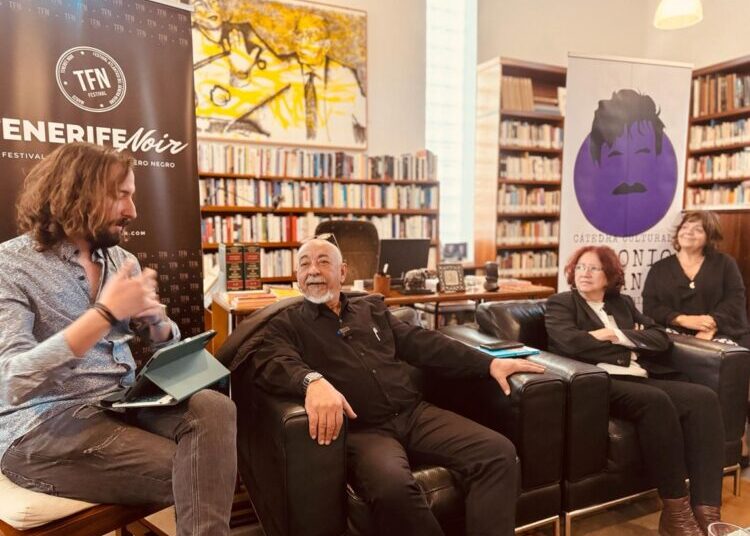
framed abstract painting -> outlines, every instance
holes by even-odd
[[[275,1],[265,0],[194,0],[193,29],[193,53],[197,134],[202,137],[291,145],[365,149],[367,145],[367,17],[364,11],[322,4],[292,0]]]

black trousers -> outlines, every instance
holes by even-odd
[[[686,496],[685,476],[690,477],[690,494],[692,504],[720,506],[721,499],[724,453],[724,433],[722,416],[717,394],[705,386],[680,381],[622,376],[612,376],[610,393],[610,412],[612,416],[633,422],[636,427],[645,467],[655,481],[661,497],[671,499]]]
[[[509,536],[514,534],[516,503],[520,480],[520,468],[514,445],[502,435],[454,413],[421,401],[413,410],[400,414],[387,423],[374,427],[350,428],[347,435],[348,468],[356,491],[370,504],[376,521],[378,534],[388,536],[425,535],[442,535],[443,531],[428,507],[421,489],[411,473],[410,463],[426,463],[444,466],[458,473],[466,495],[466,536]]]

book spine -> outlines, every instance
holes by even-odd
[[[262,288],[261,279],[261,249],[259,246],[251,245],[245,245],[243,248],[244,272],[244,290],[258,290]]]
[[[224,290],[228,291],[243,290],[244,286],[243,251],[242,246],[234,245],[220,244],[219,249],[220,272],[224,283]]]

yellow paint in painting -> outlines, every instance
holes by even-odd
[[[310,122],[314,116],[316,141],[336,141],[339,132],[350,135],[353,122],[366,125],[365,98],[355,73],[365,73],[343,63],[344,59],[364,67],[365,23],[354,24],[351,15],[301,7],[297,5],[270,2],[265,4],[265,12],[253,12],[253,2],[224,16],[229,17],[234,27],[223,40],[196,25],[194,31],[194,46],[196,97],[196,112],[200,131],[202,125],[216,133],[216,125],[208,126],[211,122],[228,125],[240,118],[252,121],[261,131],[269,134],[272,138],[289,134],[304,138],[307,124],[307,138],[311,139]],[[280,28],[286,30],[283,35],[276,34]]]

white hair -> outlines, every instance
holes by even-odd
[[[343,264],[343,259],[342,254],[340,250],[336,245],[331,242],[321,239],[315,238],[308,241],[304,242],[298,251],[298,258],[302,256],[304,250],[313,245],[324,245],[328,246],[330,250],[334,251],[334,258],[339,265]]]

